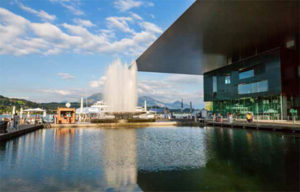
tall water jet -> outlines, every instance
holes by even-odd
[[[135,112],[137,104],[137,82],[136,84],[137,67],[135,62],[128,68],[127,64],[122,64],[119,59],[113,62],[109,67],[106,76],[104,87],[104,100],[107,105],[110,106],[109,111],[112,112]]]

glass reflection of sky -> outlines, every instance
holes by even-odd
[[[203,134],[203,129],[194,129],[181,127],[179,128],[150,128],[141,129],[137,130],[139,134],[138,141],[138,166],[140,170],[145,170],[160,171],[164,170],[185,169],[196,168],[200,167],[205,166],[206,160],[206,151],[205,147],[206,145],[205,141],[206,134]]]

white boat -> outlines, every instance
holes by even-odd
[[[76,114],[80,115],[81,114],[93,116],[99,118],[114,118],[114,116],[112,115],[107,114],[112,111],[109,110],[110,106],[106,105],[103,100],[100,101],[98,101],[89,107],[83,107],[83,111],[81,113],[81,109],[79,108],[76,109]],[[149,119],[150,118],[154,118],[154,116],[155,112],[149,111],[145,111],[145,108],[143,107],[137,106],[136,108],[136,112],[146,112],[141,115],[136,116],[136,117]]]

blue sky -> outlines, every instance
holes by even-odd
[[[78,101],[81,96],[86,96],[102,91],[106,70],[109,64],[117,58],[129,64],[133,61],[144,51],[192,4],[195,0],[5,0],[1,0],[0,8],[0,95],[23,98],[39,102],[62,101]],[[183,99],[187,102],[191,101],[198,107],[203,106],[202,81],[202,76],[154,73],[138,72],[138,95],[146,95],[165,102],[170,102]]]

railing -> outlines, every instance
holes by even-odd
[[[296,124],[300,124],[300,116],[291,116],[277,117],[266,115],[253,115],[253,122],[262,122],[269,123],[267,122],[273,123],[271,122],[278,123],[283,123]],[[246,117],[245,116],[241,116],[233,115],[232,117],[232,121],[246,121]],[[212,117],[214,116],[210,116],[206,119],[213,120],[214,122],[218,122],[218,118],[220,118],[220,116]],[[225,121],[229,122],[229,119],[230,118],[221,116],[222,120]]]
[[[20,119],[15,122],[11,119],[7,119],[6,127],[6,131],[3,132],[9,132],[16,131],[30,127],[34,125],[45,125],[46,128],[52,127],[49,125],[51,124],[46,122],[42,119],[32,119],[28,120],[24,119]]]
[[[253,119],[255,120],[259,120],[276,121],[298,121],[300,120],[300,116],[277,116],[261,115],[253,115]],[[236,119],[245,119],[245,117],[243,116],[232,116]]]

